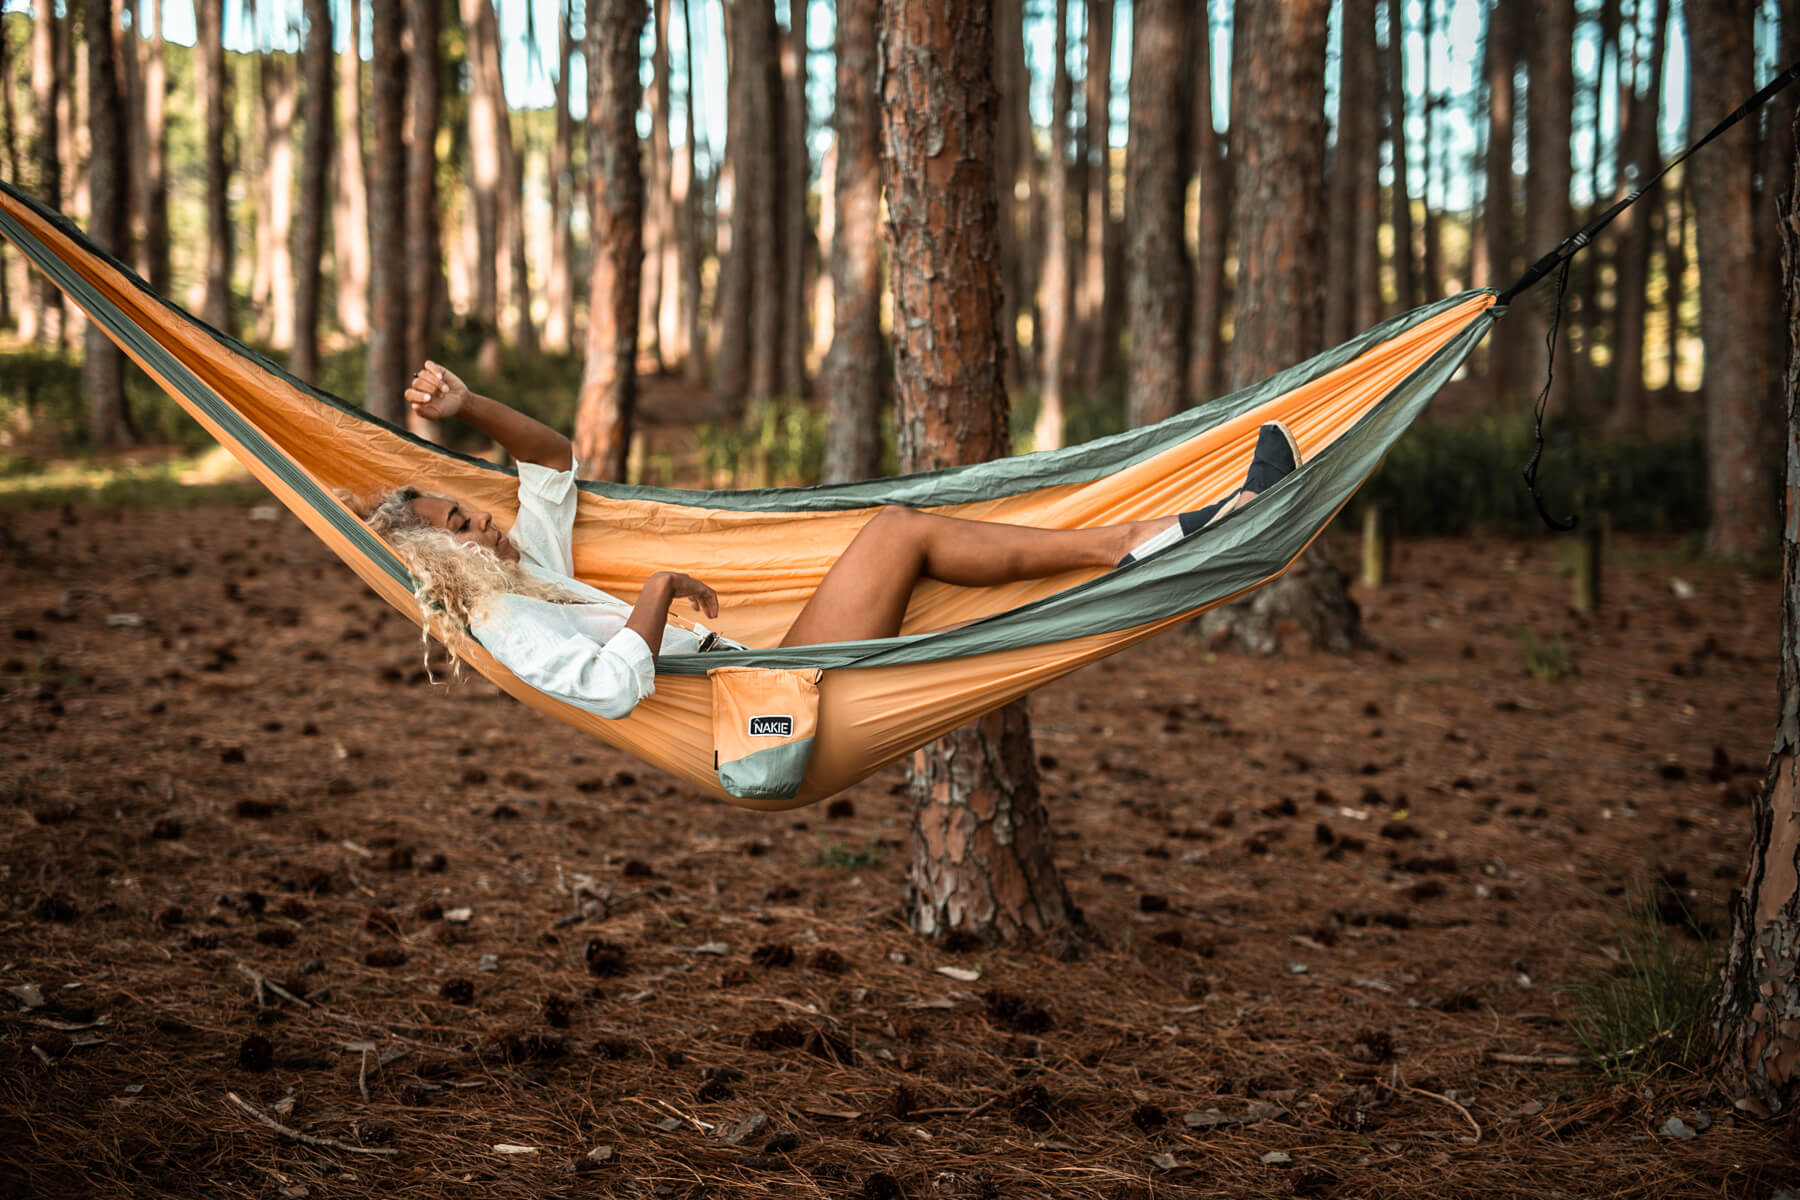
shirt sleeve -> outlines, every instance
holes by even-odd
[[[524,613],[512,612],[499,621],[484,621],[473,627],[478,639],[491,654],[523,681],[555,698],[607,718],[622,719],[655,691],[654,658],[640,634],[625,628],[602,644],[582,634],[565,635],[540,627]]]
[[[517,464],[518,482],[518,515],[508,536],[525,558],[535,565],[568,576],[573,576],[573,551],[572,534],[579,494],[576,482],[579,463],[573,463],[568,471],[559,471],[534,463],[521,461]]]

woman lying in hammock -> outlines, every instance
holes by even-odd
[[[404,393],[413,412],[431,420],[456,417],[501,444],[518,464],[518,515],[509,531],[469,504],[408,485],[387,494],[366,519],[409,565],[429,632],[456,650],[465,630],[520,679],[559,699],[605,717],[622,718],[653,691],[656,656],[741,647],[698,624],[691,630],[668,624],[671,605],[682,598],[708,619],[718,615],[714,589],[689,575],[663,570],[649,577],[633,606],[574,579],[572,532],[578,497],[572,446],[567,438],[525,414],[469,390],[457,375],[427,362]],[[935,515],[900,507],[884,507],[864,526],[832,566],[781,642],[788,646],[881,638],[897,635],[914,586],[922,577],[966,587],[990,586],[1083,568],[1123,565],[1161,549],[1231,513],[1296,467],[1297,449],[1285,426],[1264,424],[1243,488],[1211,506],[1175,517],[1074,530],[1045,529]]]

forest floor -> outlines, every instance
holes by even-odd
[[[1760,784],[1773,722],[1779,585],[1642,539],[1615,545],[1600,619],[1574,617],[1556,542],[1402,542],[1389,587],[1357,593],[1374,646],[1340,659],[1294,646],[1270,661],[1224,656],[1180,632],[1084,669],[1033,697],[1032,715],[1061,871],[1094,936],[1072,962],[1035,949],[972,950],[921,944],[902,922],[909,850],[904,768],[888,770],[824,806],[771,816],[726,807],[506,699],[485,681],[428,684],[413,626],[383,607],[289,515],[267,506],[2,512],[0,555],[0,1193],[9,1197],[734,1197],[1791,1196],[1800,1186],[1794,1127],[1742,1118],[1702,1079],[1670,1069],[1624,1084],[1554,1058],[1578,1053],[1579,987],[1616,975],[1636,894],[1680,928],[1685,907],[1716,932],[1748,851],[1747,799]]]

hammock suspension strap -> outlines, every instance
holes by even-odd
[[[1515,282],[1498,295],[1496,310],[1501,312],[1515,296],[1536,284],[1552,271],[1558,272],[1554,310],[1547,337],[1549,353],[1545,382],[1534,406],[1534,449],[1523,474],[1539,514],[1550,528],[1560,531],[1572,530],[1578,522],[1575,516],[1558,520],[1549,515],[1538,488],[1537,473],[1544,449],[1543,418],[1553,379],[1555,345],[1563,308],[1570,260],[1593,241],[1594,236],[1659,182],[1670,170],[1763,106],[1777,94],[1800,78],[1800,61],[1788,67],[1650,177],[1530,266]]]

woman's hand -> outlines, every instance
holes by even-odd
[[[421,418],[433,420],[451,418],[461,412],[470,395],[469,390],[460,378],[435,362],[428,362],[416,373],[404,394],[411,411]]]
[[[709,618],[717,618],[719,609],[717,596],[713,588],[690,576],[677,572],[659,572],[668,582],[671,589],[671,599],[687,598],[696,612],[702,613]]]

